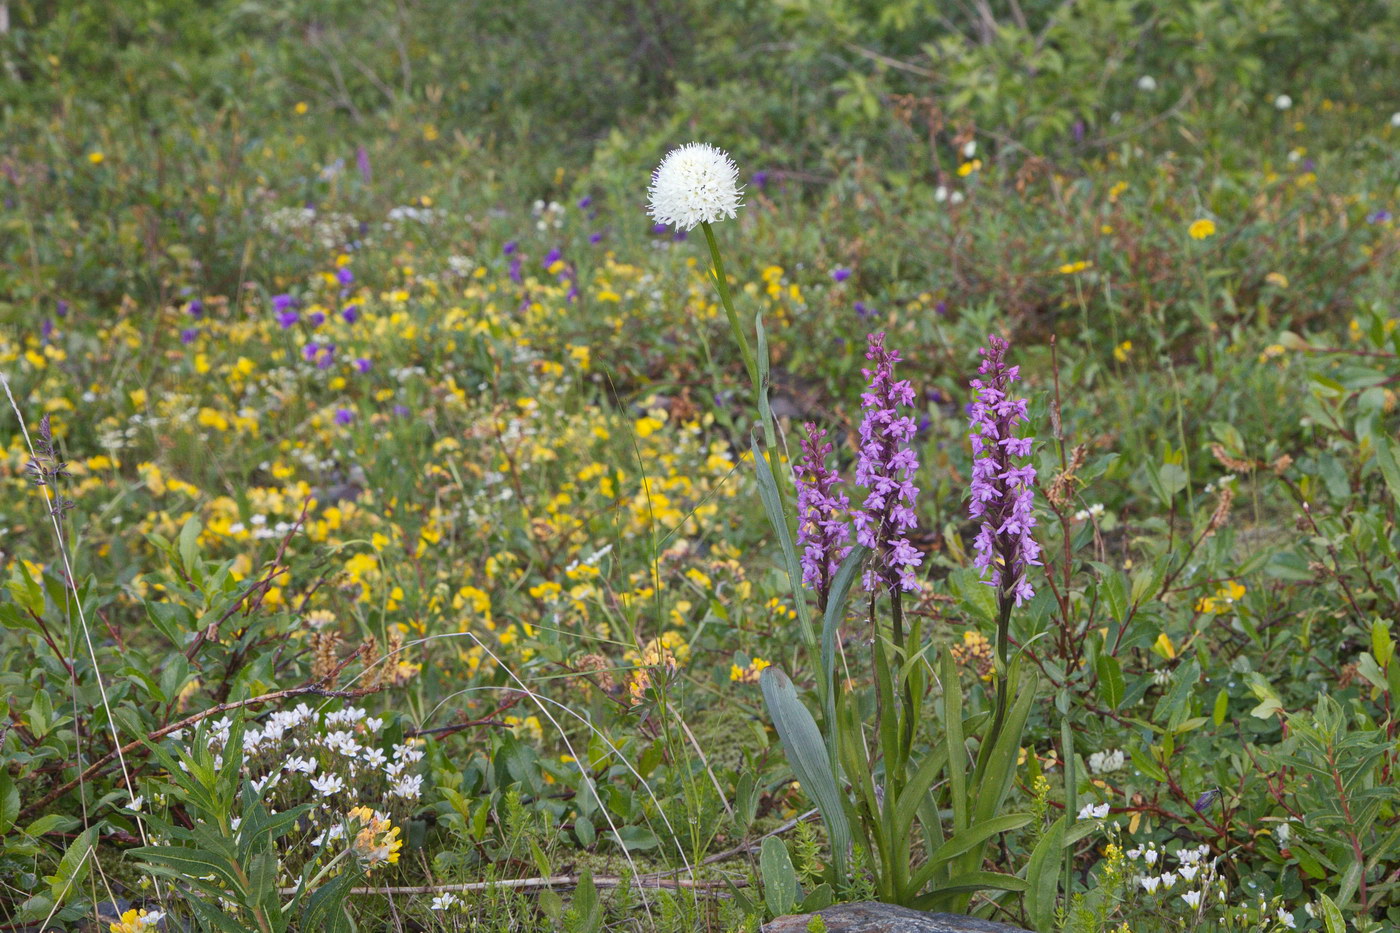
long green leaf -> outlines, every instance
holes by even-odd
[[[1053,928],[1061,854],[1064,844],[1066,817],[1061,815],[1043,834],[1034,849],[1028,864],[1026,878],[1028,887],[1025,893],[1026,911],[1033,928],[1040,930],[1049,930]]]
[[[932,749],[924,757],[914,775],[901,791],[895,810],[894,822],[895,838],[905,838],[912,826],[915,817],[929,790],[948,762],[948,749],[946,745],[939,745],[936,749]]]
[[[778,537],[791,590],[795,599],[802,599],[801,571],[790,529],[782,505],[782,500],[775,477],[760,442],[755,438],[752,444],[752,449],[761,500],[770,523]],[[811,653],[817,649],[810,623],[804,612],[799,614],[799,626],[804,644]]]
[[[956,665],[949,651],[944,652],[941,677],[944,697],[944,726],[947,737],[949,780],[955,831],[968,827],[970,815],[966,788],[967,772],[967,754],[962,722],[961,689]]]
[[[975,816],[979,821],[988,819],[1000,809],[1013,780],[1025,724],[1038,687],[1037,677],[1031,672],[1024,681],[1019,682],[1008,714],[990,754],[985,759],[985,769],[979,774]]]
[[[768,667],[759,678],[767,707],[794,773],[821,813],[831,842],[833,861],[838,880],[844,880],[846,854],[852,842],[844,803],[829,762],[827,751],[813,717],[800,700],[789,678],[777,667]]]
[[[1026,890],[1027,884],[1024,880],[1011,875],[986,871],[976,871],[961,874],[949,880],[947,884],[915,899],[910,903],[914,908],[925,910],[957,895],[964,895],[984,890],[999,890],[1017,892]]]
[[[993,836],[1025,825],[1031,821],[1032,815],[1028,813],[1017,813],[994,818],[974,825],[953,834],[931,855],[910,880],[908,894],[914,894],[932,879],[939,869],[949,861],[980,846]]]
[[[843,561],[833,579],[823,620],[821,639],[821,670],[826,682],[834,690],[835,668],[835,636],[843,620],[850,589],[870,549],[862,545],[856,545]]]
[[[241,897],[246,894],[239,880],[226,863],[212,853],[192,847],[152,847],[133,848],[129,854],[150,863],[163,865],[183,872],[187,875],[196,878],[214,874]]]

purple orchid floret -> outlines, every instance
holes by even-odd
[[[1008,388],[1019,379],[1019,366],[1006,366],[1005,356],[1009,343],[995,335],[988,337],[988,347],[978,350],[983,359],[978,371],[981,378],[970,381],[975,393],[970,409],[970,438],[974,459],[972,471],[970,517],[982,520],[974,543],[976,567],[990,575],[989,584],[1000,589],[1003,598],[1012,598],[1018,607],[1035,593],[1027,577],[1027,567],[1039,565],[1040,547],[1034,538],[1033,491],[1036,473],[1033,465],[1016,465],[1015,458],[1029,457],[1034,438],[1014,436],[1017,426],[1027,421],[1027,400],[1009,396]]]
[[[865,414],[860,429],[860,443],[855,482],[869,491],[861,507],[853,515],[857,541],[873,551],[872,562],[863,579],[866,589],[873,592],[881,583],[911,592],[920,588],[913,570],[922,563],[922,554],[909,542],[907,534],[918,522],[913,507],[919,492],[911,480],[918,468],[918,458],[908,444],[918,429],[914,419],[900,410],[913,404],[916,395],[908,380],[894,380],[894,364],[902,360],[897,352],[884,347],[884,333],[870,334],[866,358],[875,364],[862,372],[870,382],[861,399]]]
[[[838,567],[850,551],[850,532],[846,517],[849,507],[848,497],[837,489],[840,481],[837,471],[826,465],[834,446],[825,440],[827,431],[810,422],[805,425],[807,435],[800,443],[802,455],[794,469],[797,492],[798,526],[798,545],[805,547],[802,556],[803,582],[825,597]]]

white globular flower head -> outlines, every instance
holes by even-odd
[[[703,222],[713,223],[736,216],[737,208],[742,206],[740,191],[737,181],[738,168],[726,152],[708,144],[693,142],[671,151],[654,172],[649,190],[649,213],[657,222],[688,231]]]

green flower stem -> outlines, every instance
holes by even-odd
[[[761,390],[756,361],[734,307],[730,293],[722,259],[711,225],[708,221],[702,221],[701,226],[705,235],[712,259],[712,271],[724,310],[737,341],[752,384],[757,392]]]

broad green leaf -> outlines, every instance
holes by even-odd
[[[0,770],[0,837],[4,836],[13,827],[18,815],[20,807],[20,798],[17,786],[7,772]]]
[[[1096,666],[1099,681],[1098,688],[1099,695],[1108,708],[1116,710],[1122,702],[1126,691],[1126,686],[1117,657],[1104,653],[1099,656]]]
[[[1373,439],[1375,446],[1376,461],[1390,495],[1395,502],[1400,503],[1400,461],[1400,456],[1396,456],[1400,446],[1396,441],[1385,435],[1375,435]]]
[[[62,904],[72,892],[81,890],[81,884],[90,866],[90,855],[99,827],[93,826],[76,837],[66,851],[53,875],[44,877],[50,886],[50,896],[54,903]]]
[[[789,678],[777,667],[768,667],[760,675],[760,683],[767,707],[794,773],[803,788],[819,809],[830,838],[833,860],[838,880],[845,878],[845,858],[851,842],[850,830],[842,798],[831,768],[826,747],[811,715],[801,702]]]
[[[760,854],[760,869],[764,887],[765,902],[772,916],[779,916],[789,913],[796,905],[800,896],[796,873],[783,840],[776,836],[768,836],[763,841]]]
[[[1394,654],[1395,642],[1389,631],[1389,624],[1385,619],[1377,618],[1372,622],[1371,635],[1372,655],[1381,669],[1387,668]]]
[[[1319,901],[1323,919],[1327,933],[1346,933],[1346,925],[1344,917],[1341,911],[1333,900],[1325,894],[1320,894]]]
[[[949,651],[944,651],[941,675],[944,697],[944,726],[949,757],[948,767],[951,801],[954,817],[954,827],[959,830],[967,827],[970,817],[970,809],[966,790],[968,757],[963,729],[961,704],[962,696],[956,665]]]

